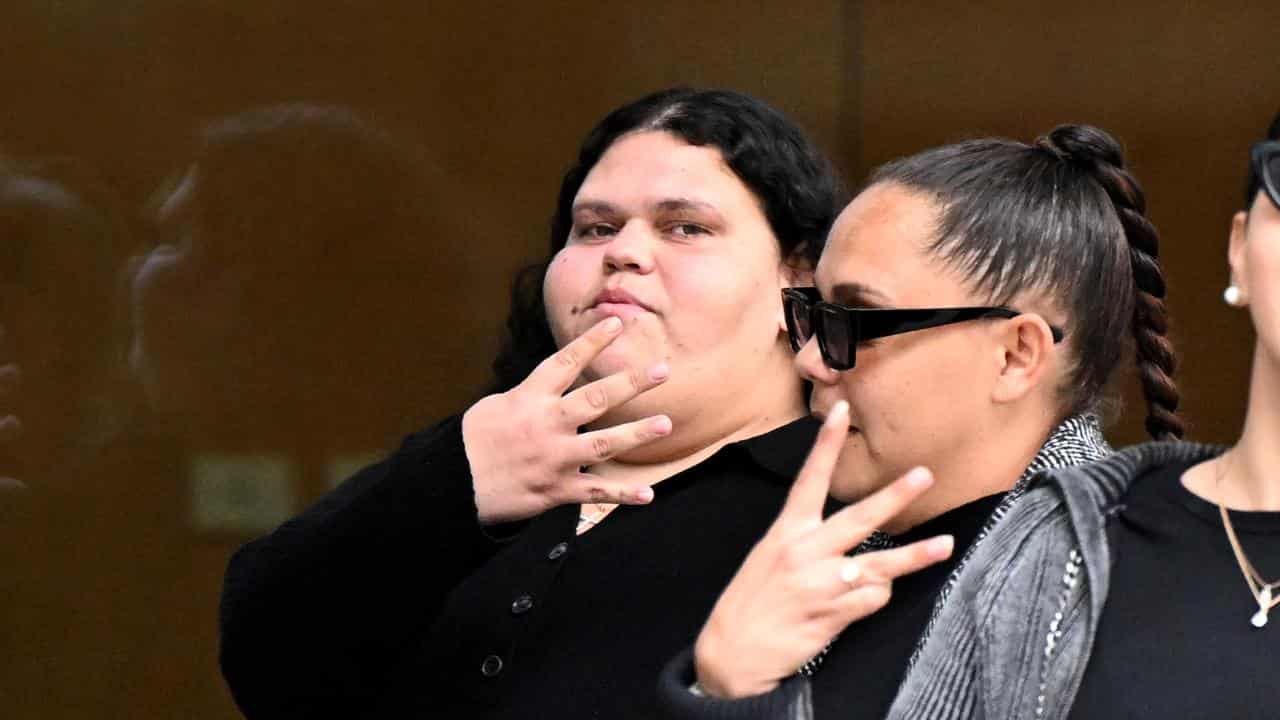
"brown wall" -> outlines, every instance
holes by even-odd
[[[0,12],[0,83],[10,100],[0,112],[0,152],[21,157],[72,155],[98,170],[128,209],[140,207],[162,180],[187,164],[191,129],[203,120],[267,101],[302,100],[339,103],[373,114],[399,133],[425,145],[446,178],[434,200],[449,216],[440,235],[421,240],[450,263],[422,263],[422,282],[403,291],[407,331],[398,341],[419,371],[411,392],[372,382],[351,422],[270,438],[250,432],[214,440],[179,436],[165,423],[126,430],[102,453],[36,490],[26,512],[0,516],[8,535],[0,559],[0,703],[7,717],[235,717],[216,670],[216,600],[225,559],[246,534],[193,527],[190,491],[193,458],[211,451],[284,455],[296,463],[295,504],[321,492],[332,453],[376,451],[422,422],[459,408],[485,378],[511,272],[541,249],[555,187],[580,137],[605,110],[650,89],[676,83],[728,86],[760,95],[801,120],[844,167],[852,185],[879,161],[979,132],[1028,138],[1062,121],[1086,121],[1108,128],[1124,140],[1163,237],[1187,410],[1198,437],[1228,441],[1241,419],[1251,336],[1245,319],[1216,300],[1226,278],[1223,256],[1227,220],[1237,204],[1246,148],[1278,106],[1265,49],[1280,12],[1267,5],[1229,10],[1187,2],[1170,14],[1157,2],[1038,11],[1018,2],[954,3],[681,3],[394,3],[296,2],[52,4],[27,0]],[[1141,437],[1134,410],[1113,434],[1121,442]],[[292,407],[289,417],[325,415],[332,407]],[[358,367],[334,383],[360,381]]]
[[[225,561],[247,534],[197,528],[190,495],[195,463],[200,456],[268,453],[296,464],[290,485],[298,504],[322,491],[332,455],[378,451],[415,427],[460,408],[485,380],[513,269],[541,253],[555,189],[582,135],[608,108],[671,83],[733,87],[761,95],[802,121],[835,153],[841,144],[842,5],[834,0],[802,2],[741,14],[738,3],[495,3],[203,2],[52,5],[31,0],[0,10],[0,88],[11,100],[0,113],[0,153],[19,157],[74,156],[101,173],[130,212],[190,159],[190,133],[199,122],[261,103],[299,100],[343,104],[374,116],[403,136],[425,145],[444,178],[431,201],[442,210],[441,231],[420,239],[429,251],[411,254],[423,277],[403,288],[390,318],[395,342],[415,372],[409,387],[373,378],[358,362],[263,423],[245,421],[213,436],[176,436],[168,422],[115,437],[112,458],[93,457],[85,470],[63,471],[35,489],[39,501],[4,518],[7,542],[0,551],[0,701],[6,717],[235,717],[216,668],[216,603]],[[375,276],[345,289],[355,303],[383,289]],[[332,385],[356,386],[337,410],[311,397],[334,397]],[[332,307],[330,287],[314,287],[317,308]]]
[[[1227,281],[1225,253],[1229,217],[1240,206],[1248,145],[1259,137],[1280,105],[1274,77],[1275,62],[1261,51],[1280,19],[1280,7],[1265,3],[1236,4],[1147,2],[1123,4],[1091,2],[1052,5],[999,0],[959,5],[944,2],[860,3],[855,23],[860,57],[857,112],[849,112],[860,145],[850,165],[859,174],[902,153],[972,135],[1002,135],[1027,140],[1063,122],[1085,122],[1104,127],[1123,141],[1133,170],[1146,187],[1150,214],[1162,236],[1162,261],[1168,278],[1174,338],[1183,359],[1179,382],[1194,437],[1223,443],[1235,437],[1242,419],[1252,338],[1246,315],[1223,306],[1219,296]],[[1143,439],[1141,398],[1130,392],[1124,419],[1111,433],[1115,441],[1125,443]]]

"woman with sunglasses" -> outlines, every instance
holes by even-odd
[[[777,512],[817,428],[806,416],[801,380],[793,374],[779,290],[810,273],[838,207],[837,181],[825,160],[794,124],[759,100],[728,91],[668,90],[617,108],[590,131],[561,186],[551,228],[550,257],[518,281],[508,326],[511,338],[495,364],[496,390],[461,414],[410,438],[390,458],[356,475],[310,510],[236,553],[228,571],[222,606],[222,668],[237,702],[248,718],[387,716],[397,718],[652,717],[654,681],[663,663],[694,635],[720,591]]]
[[[1257,336],[1243,433],[1230,449],[1187,443],[1153,443],[1129,448],[1099,463],[1047,474],[976,551],[902,687],[891,718],[1047,718],[1150,717],[1209,718],[1273,717],[1280,700],[1272,668],[1280,625],[1273,610],[1280,601],[1280,399],[1280,205],[1280,115],[1275,116],[1265,140],[1253,147],[1243,209],[1232,217],[1228,256],[1231,278],[1222,299],[1234,309],[1248,308]]]
[[[797,367],[813,384],[812,410],[828,422],[782,513],[721,597],[692,649],[669,666],[659,686],[666,713],[679,718],[884,717],[911,658],[975,548],[1041,473],[1093,461],[1109,452],[1094,416],[1126,347],[1131,345],[1148,404],[1147,428],[1154,437],[1180,437],[1171,347],[1165,335],[1164,284],[1156,258],[1158,236],[1143,214],[1143,197],[1113,138],[1096,128],[1063,125],[1030,145],[1001,140],[976,140],[930,150],[879,168],[867,187],[839,217],[816,270],[816,291],[784,291]],[[835,500],[860,501],[832,513],[822,500],[828,492]]]

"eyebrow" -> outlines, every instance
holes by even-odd
[[[857,282],[846,282],[837,284],[832,287],[832,302],[839,304],[883,306],[890,305],[889,299],[885,294],[874,288]]]
[[[719,212],[715,206],[707,202],[685,198],[670,198],[659,201],[652,207],[656,210],[663,212],[685,211],[689,210],[714,213],[719,216]],[[592,213],[605,216],[622,214],[622,210],[617,206],[606,201],[586,199],[575,203],[571,210],[571,214],[586,213]]]
[[[684,198],[672,198],[661,201],[655,205],[656,209],[664,211],[692,210],[718,213],[717,209],[711,204],[706,202]]]
[[[574,204],[571,210],[571,214],[588,213],[593,213],[599,215],[616,215],[620,213],[619,207],[605,201],[595,200],[585,200]]]

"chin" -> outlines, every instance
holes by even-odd
[[[846,442],[832,475],[829,494],[837,500],[848,503],[858,501],[880,488],[884,484],[879,481],[877,469],[870,461],[861,443],[855,435]]]
[[[656,349],[640,346],[630,340],[624,335],[605,348],[590,364],[588,372],[596,377],[602,377],[634,369],[641,372],[645,372],[664,357]]]

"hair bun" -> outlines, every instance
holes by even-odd
[[[1105,131],[1091,125],[1060,125],[1036,140],[1036,146],[1046,149],[1065,160],[1092,166],[1103,164],[1123,168],[1125,164],[1122,148],[1117,140]]]

